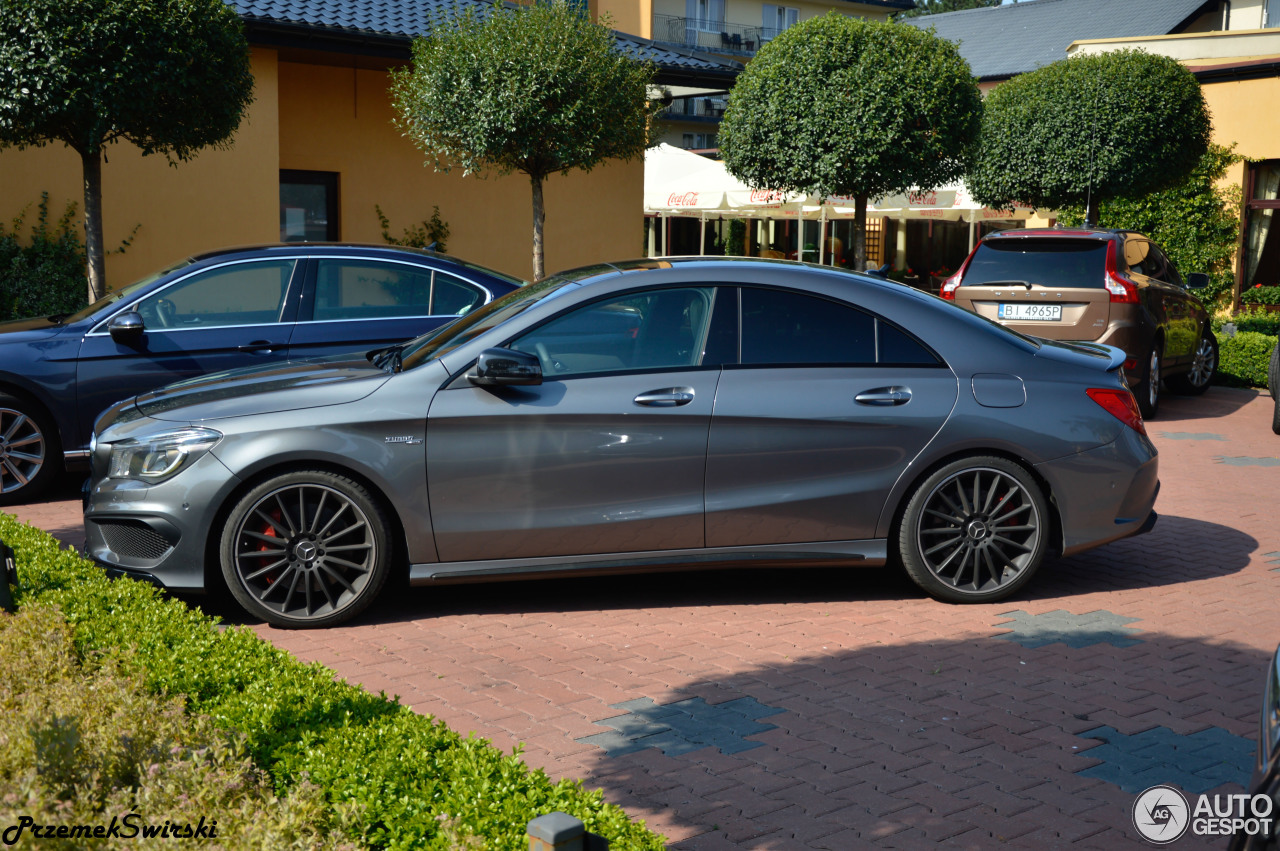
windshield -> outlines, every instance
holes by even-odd
[[[558,276],[522,287],[446,325],[440,327],[408,343],[400,354],[403,369],[410,369],[432,358],[439,358],[461,345],[509,319],[573,282]]]
[[[105,296],[82,309],[65,317],[64,322],[73,323],[89,317],[104,308],[127,299],[141,289],[153,283],[157,280],[177,270],[189,265],[194,261],[190,258],[186,258],[130,284]]]

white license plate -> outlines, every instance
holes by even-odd
[[[1028,321],[1060,321],[1062,316],[1062,305],[1055,305],[1020,303],[1000,303],[998,307],[998,315],[1000,319]]]

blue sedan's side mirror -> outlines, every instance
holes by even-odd
[[[145,325],[141,315],[135,311],[128,311],[114,317],[108,325],[108,330],[112,339],[121,344],[128,344],[137,341],[145,330]]]

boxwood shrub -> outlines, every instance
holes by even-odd
[[[304,664],[243,628],[221,629],[212,619],[141,582],[107,579],[99,569],[46,534],[0,512],[0,537],[17,551],[21,585],[14,596],[21,607],[37,603],[57,606],[66,618],[77,651],[83,658],[108,651],[119,656],[122,675],[135,675],[150,694],[184,698],[187,713],[209,716],[218,728],[237,736],[248,756],[271,776],[281,795],[308,781],[319,787],[333,811],[355,814],[346,825],[350,840],[378,848],[454,848],[462,837],[478,837],[486,849],[524,849],[526,822],[542,814],[562,810],[582,820],[589,831],[607,837],[614,851],[662,849],[663,839],[577,781],[552,781],[543,771],[527,767],[516,752],[506,755],[481,738],[460,736],[435,719],[419,715],[383,694],[373,695],[337,679],[333,671],[318,664]]]
[[[1231,336],[1218,332],[1219,354],[1219,365],[1216,381],[1221,384],[1240,387],[1266,387],[1268,367],[1272,351],[1277,344],[1277,337],[1251,331],[1238,331]]]

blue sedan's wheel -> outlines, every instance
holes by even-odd
[[[304,471],[276,476],[253,489],[235,505],[224,528],[221,545],[221,565],[225,581],[238,602],[250,613],[274,625],[289,628],[330,626],[347,620],[365,609],[382,589],[389,571],[390,547],[384,515],[367,490],[354,481],[327,471]]]
[[[1009,596],[1028,582],[1045,557],[1049,527],[1047,506],[1040,487],[1025,469],[1007,459],[996,457],[972,457],[950,463],[929,476],[910,497],[898,534],[899,555],[911,579],[931,596],[949,602],[990,602]]]
[[[24,502],[36,497],[52,482],[61,467],[60,461],[56,459],[58,448],[56,431],[42,410],[27,400],[0,392],[0,505],[9,505]]]

